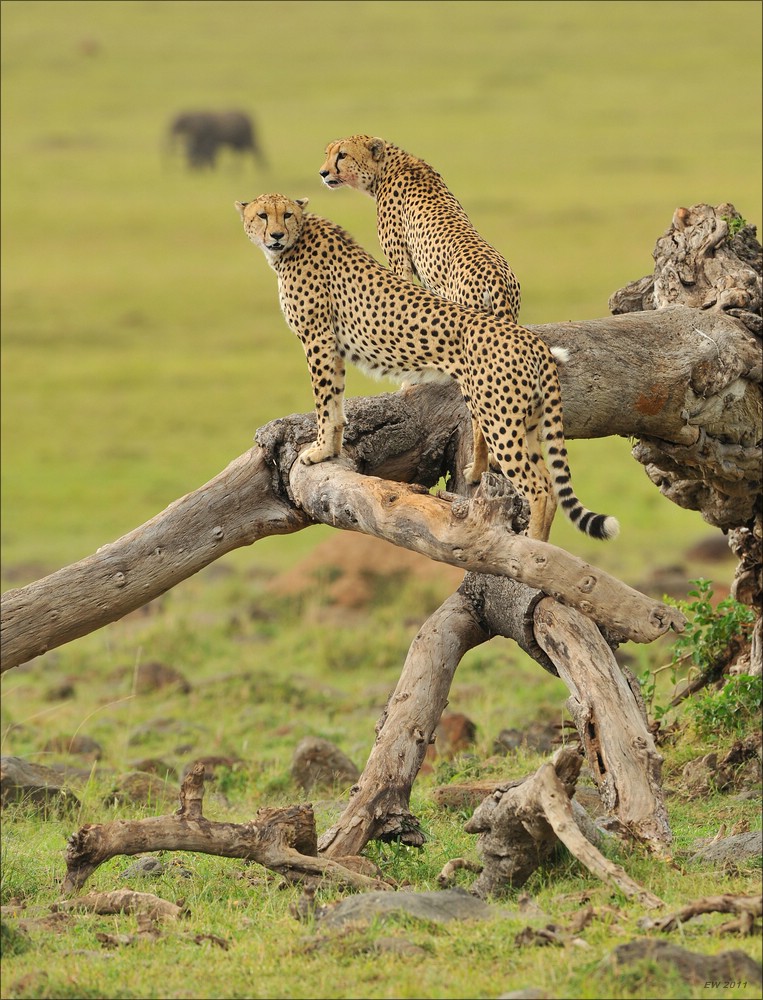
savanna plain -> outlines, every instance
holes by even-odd
[[[749,2],[73,2],[2,2],[2,588],[18,587],[94,552],[208,480],[249,447],[259,425],[312,407],[305,358],[279,312],[275,276],[244,236],[233,203],[270,190],[310,199],[310,208],[341,223],[378,257],[373,204],[355,193],[322,189],[318,172],[328,140],[359,132],[384,136],[435,165],[485,237],[506,255],[523,284],[522,320],[530,324],[604,316],[610,293],[652,270],[651,250],[679,204],[732,202],[750,224],[761,224],[760,4]],[[83,825],[172,812],[183,767],[202,755],[220,758],[204,804],[209,819],[244,823],[259,807],[313,801],[319,834],[334,822],[348,799],[346,785],[307,795],[290,775],[294,748],[305,735],[330,739],[362,770],[379,717],[419,626],[454,587],[452,574],[317,526],[232,553],[142,610],[3,675],[2,753],[68,769],[78,806],[68,813],[17,802],[2,810],[3,998],[488,998],[524,988],[557,998],[757,998],[760,983],[705,984],[651,962],[616,968],[609,958],[616,945],[657,934],[638,925],[646,912],[563,853],[500,904],[507,912],[493,921],[441,925],[408,919],[327,934],[291,915],[300,893],[256,866],[214,856],[167,854],[162,874],[123,877],[132,859],[117,857],[96,869],[87,890],[131,888],[185,903],[185,918],[141,935],[136,915],[51,914],[61,890],[66,839]],[[761,720],[754,698],[740,711],[701,700],[664,712],[690,659],[673,666],[670,639],[619,651],[645,686],[650,711],[674,736],[660,748],[674,850],[667,860],[611,838],[604,853],[674,909],[699,896],[760,892],[760,859],[719,867],[693,859],[699,844],[720,830],[760,828],[760,788],[691,795],[681,782],[684,764],[711,751],[720,755]],[[468,778],[518,779],[538,767],[549,753],[496,746],[500,731],[565,721],[566,687],[506,641],[497,638],[464,657],[451,691],[449,710],[472,719],[477,732],[467,752],[434,758],[413,786],[412,808],[428,838],[422,850],[372,842],[365,852],[396,885],[434,891],[442,864],[456,856],[478,861],[474,837],[463,830],[469,811],[438,807],[434,788]],[[630,455],[631,441],[611,438],[570,443],[577,492],[589,506],[618,516],[622,536],[607,545],[592,543],[558,518],[550,540],[652,595],[697,604],[695,579],[709,579],[715,604],[727,594],[734,563],[711,552],[714,529],[662,497]],[[166,142],[167,123],[178,110],[241,107],[255,116],[268,166],[224,153],[214,171],[191,171]],[[596,914],[573,945],[544,947],[516,941],[533,918],[519,912],[522,893],[559,927],[590,903]],[[734,947],[760,960],[760,937],[719,935],[717,916],[684,924],[674,942],[706,956]],[[163,763],[164,785],[149,802],[129,799],[122,779],[147,759]],[[140,679],[147,664],[166,667],[169,685],[148,689]],[[351,372],[349,395],[390,390]]]

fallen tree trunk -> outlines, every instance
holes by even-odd
[[[631,836],[654,846],[669,843],[671,836],[661,782],[662,760],[648,727],[646,713],[637,683],[617,662],[596,626],[587,618],[545,597],[534,607],[535,638],[552,660],[571,693],[567,706],[574,721],[601,798],[610,815],[616,816]],[[601,691],[608,692],[605,701],[596,696]]]
[[[551,345],[567,347],[571,359],[561,372],[567,437],[574,438],[617,433],[667,442],[692,462],[697,490],[680,498],[724,529],[746,527],[753,519],[761,478],[756,441],[761,420],[760,353],[751,336],[725,314],[678,307],[585,322],[534,327]],[[314,417],[306,414],[275,421],[257,433],[260,446],[239,457],[208,484],[180,499],[140,528],[101,548],[96,554],[24,588],[7,592],[2,599],[2,670],[12,667],[112,622],[158,596],[229,551],[268,535],[296,531],[313,522],[292,501],[288,474],[301,447],[314,438]],[[470,444],[464,407],[456,388],[428,386],[351,402],[348,407],[347,453],[361,474],[431,486],[450,470],[456,491],[467,492],[459,473]]]
[[[467,493],[459,474],[470,445],[466,412],[456,387],[423,385],[395,394],[351,401],[348,407],[347,457],[357,471],[354,479],[342,461],[309,468],[295,463],[299,450],[315,437],[312,414],[279,419],[258,432],[259,446],[238,457],[213,480],[174,503],[145,524],[83,560],[23,588],[7,591],[1,600],[0,664],[4,671],[114,621],[154,599],[231,550],[270,535],[294,532],[317,522],[336,524],[362,531],[360,509],[353,524],[353,505],[340,503],[340,492],[330,483],[335,475],[346,489],[352,487],[355,505],[370,507],[374,488],[369,477],[432,486],[450,470],[456,490]],[[677,621],[674,610],[643,598],[631,589],[565,553],[522,538],[511,538],[494,525],[490,534],[504,561],[493,559],[486,545],[472,551],[444,526],[466,522],[471,509],[462,498],[451,504],[380,482],[376,521],[367,520],[364,529],[466,569],[517,576],[591,613],[599,596],[609,602],[603,613],[615,628],[637,641],[650,641]],[[602,324],[579,343],[562,382],[574,417],[567,423],[568,437],[586,436],[597,399],[575,378],[581,355],[589,356],[594,370],[606,331]],[[388,519],[393,513],[392,495],[413,519],[395,534]],[[630,328],[607,327],[609,351],[616,350],[611,339],[631,341],[632,318],[623,316]],[[573,343],[583,325],[571,323],[566,331],[554,326],[553,343]],[[729,423],[746,418],[748,399],[744,393],[729,410]],[[555,584],[548,578],[551,567],[559,576]],[[614,406],[614,400],[600,399],[601,405]],[[435,538],[438,523],[444,534]]]

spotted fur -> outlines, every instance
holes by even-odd
[[[557,496],[566,514],[580,529],[595,538],[613,538],[618,530],[616,519],[588,511],[575,496],[571,486],[562,425],[561,390],[552,350],[538,337],[515,323],[448,301],[384,268],[340,227],[326,219],[305,212],[306,199],[293,201],[280,194],[265,194],[248,203],[236,202],[248,239],[261,248],[278,277],[280,304],[287,323],[303,344],[310,371],[317,417],[317,441],[299,456],[305,465],[324,461],[340,455],[344,428],[345,361],[349,361],[369,374],[400,379],[434,369],[456,380],[474,420],[478,423],[499,468],[528,499],[531,514],[528,534],[547,540]],[[551,474],[541,455],[540,440],[547,445]],[[504,360],[506,343],[511,344],[510,360]]]
[[[410,281],[416,276],[426,288],[461,305],[482,310],[517,322],[520,308],[520,285],[506,259],[478,233],[461,205],[440,176],[430,165],[395,145],[380,138],[366,135],[356,135],[329,143],[320,173],[325,185],[333,189],[346,186],[370,195],[377,203],[377,230],[380,243],[391,268]],[[468,481],[477,483],[490,462],[486,444],[477,423],[473,422],[474,459],[464,472]]]

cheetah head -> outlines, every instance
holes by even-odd
[[[307,204],[308,198],[292,200],[281,194],[264,194],[249,202],[234,202],[242,219],[245,231],[250,240],[264,251],[272,263],[275,259],[297,243],[302,229],[303,219],[303,210]]]
[[[332,142],[326,147],[326,159],[319,172],[325,185],[330,188],[336,188],[344,185],[374,196],[378,176],[385,156],[386,144],[383,139],[362,135],[354,136]]]

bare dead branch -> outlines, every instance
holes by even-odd
[[[63,885],[63,893],[77,892],[97,867],[112,857],[161,850],[189,851],[254,861],[292,881],[300,881],[306,877],[315,877],[348,887],[380,890],[390,888],[383,880],[362,874],[336,861],[316,857],[317,841],[312,807],[308,804],[279,809],[259,809],[255,821],[242,824],[212,822],[204,817],[201,810],[204,786],[204,764],[195,764],[181,786],[180,807],[174,815],[85,826],[69,838],[66,854],[67,872]]]

